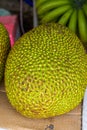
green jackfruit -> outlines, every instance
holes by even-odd
[[[5,27],[1,22],[0,25],[0,83],[2,81],[4,74],[5,67],[5,63],[7,58],[8,53],[10,49],[10,44],[9,35]]]
[[[5,75],[5,86],[8,99],[14,108],[23,115],[30,118],[46,118],[55,116],[63,114],[73,109],[82,101],[86,87],[87,83],[87,55],[81,42],[75,34],[66,27],[63,26],[55,23],[48,23],[50,24],[40,25],[26,33],[21,37],[17,40],[14,46],[11,50],[8,56],[6,64]]]

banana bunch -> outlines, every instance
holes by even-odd
[[[36,0],[36,7],[38,18],[39,24],[41,24],[51,22],[57,22],[66,26],[71,29],[74,33],[76,33],[79,38],[80,38],[83,43],[87,43],[87,0]]]

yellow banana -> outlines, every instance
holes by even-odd
[[[74,10],[70,18],[68,26],[70,30],[71,29],[74,33],[76,33],[77,27],[77,9],[74,9]]]
[[[82,41],[83,42],[87,42],[87,21],[84,13],[82,9],[78,9],[78,27],[80,38]]]
[[[63,14],[59,19],[58,23],[65,25],[66,25],[69,20],[70,17],[73,11],[73,9],[71,8]]]
[[[56,19],[65,12],[72,7],[69,5],[64,5],[62,6],[61,6],[45,14],[45,16],[41,19],[41,23],[45,23],[53,21],[55,19]]]
[[[69,0],[64,0],[66,1],[62,0],[58,0],[54,1],[56,0],[52,0],[47,2],[46,2],[43,4],[38,8],[37,9],[37,14],[40,15],[41,15],[49,11],[58,7],[62,5],[69,4]]]

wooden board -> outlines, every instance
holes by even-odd
[[[81,104],[75,108],[75,109],[68,113],[60,116],[52,117],[54,118],[44,119],[30,119],[23,116],[14,109],[13,108],[9,102],[6,95],[5,89],[3,84],[1,84],[0,87],[0,128],[6,128],[10,130],[81,130]],[[51,125],[55,128],[51,129],[49,128],[50,124]]]

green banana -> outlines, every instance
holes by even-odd
[[[60,18],[58,22],[59,23],[65,25],[66,25],[73,11],[72,7],[71,9],[70,9],[63,14]]]
[[[36,0],[36,8],[40,7],[40,6],[46,2],[48,2],[49,0]],[[50,1],[54,1],[55,2],[59,0],[51,0]],[[63,1],[68,1],[66,0],[60,0]]]
[[[82,9],[78,9],[78,27],[80,38],[82,41],[83,42],[87,42],[87,21],[84,13]]]
[[[69,5],[64,5],[62,6],[61,6],[45,14],[43,18],[41,19],[41,23],[45,23],[53,21],[55,19],[56,19],[65,12],[72,7]]]
[[[85,3],[82,8],[86,16],[87,16],[87,3]]]
[[[74,10],[70,18],[68,26],[70,30],[71,29],[74,33],[76,33],[77,27],[77,9],[74,9]]]
[[[47,0],[36,0],[36,5],[35,5],[37,9],[41,4],[43,4],[45,2],[49,1]]]
[[[52,1],[48,1],[43,4],[38,8],[37,9],[37,14],[40,15],[41,15],[51,10],[63,5],[68,4],[69,4],[69,0],[64,0],[66,1],[60,0],[56,1],[54,0],[50,0]]]

